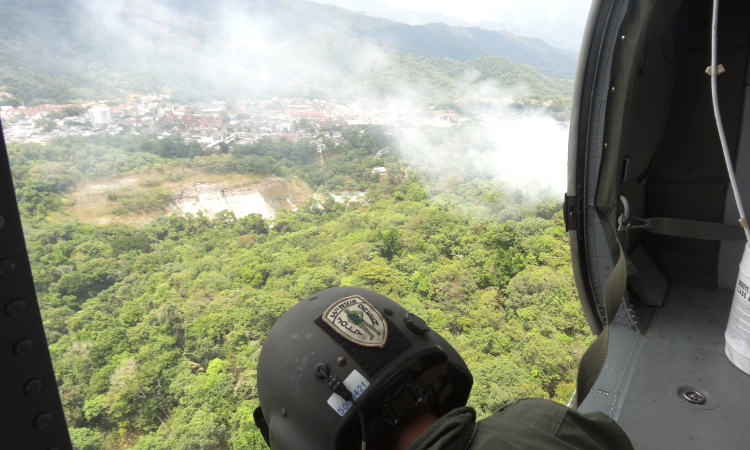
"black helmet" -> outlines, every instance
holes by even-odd
[[[385,296],[365,289],[350,287],[338,287],[322,291],[301,301],[281,316],[271,329],[262,347],[257,368],[257,383],[260,405],[253,414],[256,422],[271,450],[312,449],[342,450],[355,447],[363,437],[355,408],[361,410],[369,438],[375,441],[387,433],[398,421],[407,417],[415,405],[424,399],[438,417],[457,407],[466,405],[473,379],[465,363],[456,350],[437,333],[431,331],[425,322]],[[345,400],[349,392],[353,395],[354,403]],[[342,383],[347,389],[340,391]]]

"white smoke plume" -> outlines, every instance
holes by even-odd
[[[485,158],[484,163],[491,165],[497,172],[499,177],[525,191],[537,193],[544,192],[560,197],[566,191],[567,175],[567,162],[568,126],[546,115],[536,115],[509,119],[487,118],[485,124],[497,149]]]
[[[371,99],[431,115],[427,107],[431,92],[448,92],[447,97],[457,100],[469,121],[456,123],[449,129],[407,128],[396,134],[403,157],[417,168],[430,169],[436,174],[431,186],[440,189],[478,177],[498,180],[511,189],[519,189],[530,195],[558,195],[565,191],[567,132],[565,125],[544,113],[542,107],[532,111],[514,106],[517,99],[531,95],[532,89],[524,85],[503,86],[475,69],[466,70],[459,81],[446,77],[428,78],[425,74],[431,67],[425,58],[413,58],[404,63],[405,56],[368,38],[346,31],[339,22],[353,19],[333,14],[321,21],[319,11],[306,16],[306,2],[289,0],[281,3],[287,10],[256,9],[253,2],[224,0],[212,5],[183,0],[78,0],[77,23],[70,29],[91,37],[92,49],[101,43],[107,51],[101,53],[103,67],[109,65],[118,78],[110,81],[124,93],[156,86],[161,92],[206,94],[212,100],[282,97],[357,99],[364,105]],[[61,36],[56,41],[72,52],[78,41]],[[189,94],[180,97],[191,100]]]

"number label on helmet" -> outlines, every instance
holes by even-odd
[[[333,303],[323,314],[324,321],[343,337],[356,344],[368,347],[383,347],[386,343],[388,335],[388,329],[383,315],[370,303],[359,295],[354,295],[343,298]]]
[[[352,394],[355,402],[370,384],[357,370],[353,370],[343,383]],[[344,400],[343,398],[336,394],[332,394],[329,398],[327,402],[341,417],[352,407],[351,401]]]

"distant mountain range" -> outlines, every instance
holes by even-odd
[[[483,29],[475,26],[452,26],[444,22],[413,25],[364,14],[360,12],[335,6],[331,4],[322,4],[327,0],[321,0],[317,3],[301,0],[279,0],[287,5],[290,13],[295,10],[316,18],[315,26],[326,26],[337,30],[353,32],[386,44],[397,50],[409,52],[417,56],[436,57],[445,57],[461,61],[465,61],[484,56],[502,56],[516,62],[534,67],[545,75],[562,78],[572,78],[575,74],[577,53],[553,47],[539,39],[520,37],[505,31]],[[371,2],[377,12],[377,5],[381,5],[380,9],[394,11],[377,2]],[[357,4],[368,3],[364,0],[342,0],[346,2],[352,1]],[[435,15],[448,19],[450,17],[427,12],[428,16]],[[453,23],[462,21],[453,18]],[[410,12],[414,16],[420,13]]]
[[[396,23],[391,25],[372,29],[364,29],[354,25],[351,30],[397,49],[421,56],[434,57],[444,57],[464,61],[484,56],[503,56],[512,61],[534,67],[541,73],[550,76],[564,78],[573,78],[577,57],[574,53],[550,46],[540,39],[518,37],[506,32],[486,30],[476,27],[454,27],[441,23],[415,26]]]
[[[410,25],[424,25],[440,23],[456,27],[470,28],[474,27],[509,34],[539,38],[552,45],[570,51],[572,55],[577,55],[590,2],[586,0],[549,0],[545,2],[537,0],[532,4],[525,2],[518,2],[514,5],[505,5],[506,13],[493,15],[488,10],[485,14],[485,20],[470,22],[436,11],[417,11],[401,8],[393,8],[376,0],[311,0],[323,4],[330,4],[356,11],[360,11],[371,16],[384,18]],[[486,9],[491,10],[494,5],[488,4]]]
[[[62,103],[77,99],[117,98],[132,92],[168,91],[189,98],[226,98],[234,96],[267,95],[338,97],[382,96],[454,99],[465,86],[480,83],[487,89],[515,89],[533,96],[570,96],[571,83],[542,75],[571,80],[576,58],[537,39],[521,38],[508,33],[443,25],[407,25],[334,6],[299,0],[213,0],[128,0],[113,2],[95,0],[68,2],[49,0],[0,0],[0,86],[25,101],[47,97]]]

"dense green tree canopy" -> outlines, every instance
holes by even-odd
[[[384,162],[389,177],[371,176],[372,153],[390,142],[376,127],[361,133],[355,128],[344,133],[348,141],[320,161],[305,143],[262,141],[225,154],[193,156],[189,146],[178,140],[118,137],[56,140],[45,145],[13,144],[9,147],[35,281],[65,412],[76,448],[195,449],[249,449],[266,447],[251,418],[257,402],[256,374],[259,351],[271,326],[282,313],[308,294],[333,286],[358,286],[384,293],[423,318],[461,353],[476,377],[469,403],[483,417],[516,397],[531,396],[566,401],[571,397],[578,360],[590,336],[575,291],[561,213],[555,202],[527,200],[498,181],[485,177],[459,178],[450,196],[435,187],[434,173],[407,173],[396,144]],[[239,218],[229,210],[213,216],[161,216],[139,226],[114,222],[103,225],[51,222],[49,212],[65,210],[67,194],[83,181],[148,171],[183,164],[206,172],[296,175],[331,201],[315,197],[296,211],[282,211],[271,221],[254,214]],[[327,191],[368,191],[359,201],[335,203]]]

